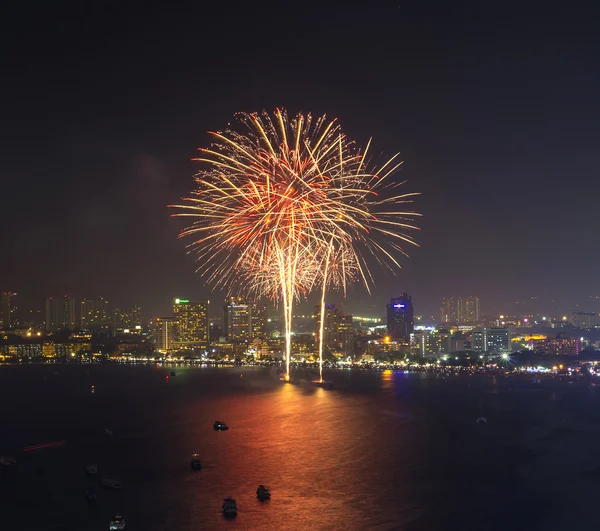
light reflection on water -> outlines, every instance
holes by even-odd
[[[67,438],[66,450],[28,456],[22,454],[16,476],[0,475],[0,508],[8,521],[18,517],[32,529],[51,529],[70,514],[70,529],[104,529],[114,512],[123,512],[134,529],[154,530],[239,529],[507,529],[544,529],[543,516],[559,504],[547,504],[553,493],[535,494],[523,482],[520,459],[528,459],[528,475],[535,469],[539,436],[558,453],[550,426],[560,406],[559,423],[571,409],[583,407],[575,386],[566,389],[542,383],[531,393],[531,385],[502,379],[440,377],[389,371],[378,372],[340,371],[324,375],[337,385],[333,392],[313,386],[309,376],[298,374],[298,384],[283,384],[270,369],[213,369],[181,368],[167,381],[168,368],[104,366],[80,367],[60,367],[58,377],[50,375],[56,368],[32,367],[0,368],[0,400],[11,407],[0,408],[0,425],[12,427],[3,435],[1,453],[15,453],[26,444]],[[123,480],[123,492],[105,492],[81,472],[88,460],[98,461],[101,472]],[[225,521],[220,514],[222,499],[229,494],[237,499],[240,512],[236,521]],[[254,498],[257,485],[269,485],[274,497],[264,505]],[[89,508],[82,499],[85,488],[95,488],[99,497],[97,507]],[[199,450],[204,470],[193,474],[189,468],[190,455]],[[600,441],[598,434],[588,434],[577,447],[594,449]],[[214,432],[211,423],[219,418],[231,426],[228,432]],[[107,426],[116,431],[113,440],[97,434]],[[490,419],[487,426],[476,425],[475,419],[483,413]],[[598,395],[584,387],[584,395],[595,401]],[[587,418],[598,416],[591,407],[584,411]],[[526,439],[532,425],[538,438]],[[94,395],[89,392],[91,379],[96,387]]]

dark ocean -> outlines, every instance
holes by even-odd
[[[0,467],[1,530],[107,530],[110,517],[119,512],[126,518],[128,530],[198,530],[202,529],[303,530],[564,530],[596,528],[600,518],[600,387],[588,382],[537,381],[532,377],[449,376],[395,372],[334,371],[325,377],[337,384],[334,390],[315,389],[308,381],[312,376],[299,370],[294,377],[306,383],[284,384],[272,368],[198,368],[110,365],[0,366],[0,455],[12,455],[19,461],[17,467]],[[122,491],[107,491],[85,473],[85,462],[98,462],[100,474],[123,481]],[[239,513],[235,520],[225,520],[220,511],[223,498],[231,494],[237,501]],[[23,452],[25,446],[65,439],[65,447]],[[263,504],[254,497],[258,484],[270,486],[273,499]],[[190,455],[197,450],[203,458],[203,470],[190,471]],[[211,426],[215,419],[229,423],[230,431],[216,433]],[[94,506],[86,504],[84,490],[93,489],[99,498]],[[114,432],[113,438],[103,434],[106,427]],[[475,423],[482,414],[489,423]],[[166,379],[173,369],[177,375]]]

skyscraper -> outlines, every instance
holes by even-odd
[[[174,300],[173,310],[175,325],[175,341],[178,347],[185,348],[206,347],[208,344],[208,332],[209,328],[208,315],[208,300],[194,302],[187,299],[180,299],[178,298]]]
[[[440,322],[444,323],[459,324],[474,324],[480,321],[480,315],[479,298],[471,296],[467,298],[457,297],[443,298],[441,302],[440,313]]]
[[[474,324],[480,322],[480,315],[479,298],[472,296],[467,298],[463,299],[463,308],[462,317],[464,318],[464,322],[460,324]]]
[[[76,311],[77,306],[75,299],[66,296],[59,298],[50,297],[46,299],[45,312],[45,330],[48,332],[54,332],[67,329],[74,330],[77,326],[78,321]]]
[[[157,350],[163,352],[167,352],[173,348],[175,332],[175,319],[172,317],[162,317],[156,319],[155,328],[155,342]]]
[[[345,356],[353,356],[354,352],[354,340],[353,315],[345,314],[334,305],[325,304],[323,331],[323,345],[330,350]],[[314,332],[314,338],[318,341],[321,323],[321,305],[316,305],[313,312]]]
[[[251,335],[252,339],[263,339],[267,337],[267,320],[266,305],[255,303],[251,305]]]
[[[3,329],[11,329],[17,327],[18,323],[16,317],[17,308],[15,302],[16,293],[12,292],[2,292],[0,299],[0,317],[2,321],[0,328]]]
[[[266,306],[262,304],[252,303],[241,297],[230,297],[226,302],[223,308],[223,332],[229,341],[242,341],[265,338],[267,334],[266,329]]]
[[[411,296],[404,292],[400,297],[392,298],[387,306],[387,323],[388,333],[394,338],[400,338],[409,341],[414,328],[414,311]]]
[[[102,298],[97,299],[84,299],[81,303],[81,328],[86,330],[101,331],[105,331],[109,329],[110,323],[109,302]]]
[[[239,341],[250,340],[252,336],[251,315],[251,309],[246,299],[239,297],[230,297],[227,301],[223,308],[223,324],[225,337],[230,341]]]
[[[440,313],[440,323],[458,323],[459,319],[459,308],[458,299],[452,297],[448,298],[443,298],[441,302]]]

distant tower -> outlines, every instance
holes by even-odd
[[[389,334],[394,338],[403,339],[406,341],[410,341],[410,335],[414,329],[414,311],[411,296],[404,292],[400,297],[392,298],[387,306],[387,325]]]
[[[17,293],[9,292],[2,292],[0,300],[0,319],[2,322],[0,328],[7,329],[15,328],[18,325],[16,317],[16,307],[14,299],[17,295]]]
[[[155,333],[155,341],[157,350],[164,352],[167,352],[173,348],[175,319],[172,317],[156,318]]]
[[[78,322],[76,309],[77,307],[76,300],[65,296],[66,297],[55,298],[51,297],[46,300],[46,309],[45,328],[47,332],[54,332],[67,329],[72,330],[78,328]]]

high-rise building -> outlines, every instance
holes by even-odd
[[[463,321],[458,324],[474,324],[480,322],[480,315],[479,298],[471,296],[462,300],[462,306],[461,317]]]
[[[76,300],[66,296],[58,298],[52,297],[46,299],[45,312],[45,330],[48,332],[55,332],[61,330],[73,330],[78,327],[77,308]]]
[[[334,305],[325,304],[323,328],[323,345],[330,350],[345,356],[354,356],[354,340],[353,315],[345,314]],[[314,337],[318,343],[321,324],[321,305],[316,305],[313,312],[314,332]]]
[[[341,352],[345,356],[354,357],[354,348],[355,342],[353,320],[353,315],[340,313],[338,320],[338,342]]]
[[[15,298],[18,293],[10,292],[2,292],[0,299],[0,318],[2,321],[0,329],[10,329],[18,327],[17,312],[17,308]]]
[[[502,353],[507,353],[511,351],[511,334],[509,328],[504,328],[494,327],[490,328],[484,327],[472,329],[471,344],[472,349],[479,352],[486,352],[495,354]]]
[[[156,319],[155,326],[155,342],[157,350],[163,352],[167,352],[174,347],[175,333],[175,319],[172,317],[162,317]]]
[[[106,331],[109,329],[111,322],[109,310],[109,305],[108,301],[102,298],[97,299],[84,299],[81,303],[81,328],[85,330],[102,331]]]
[[[568,322],[577,328],[587,329],[597,327],[600,320],[598,314],[586,312],[573,312],[568,317]]]
[[[267,319],[266,304],[252,304],[250,309],[251,311],[250,320],[251,318],[251,335],[252,339],[265,339],[267,336]]]
[[[175,339],[176,345],[180,348],[185,348],[206,347],[208,344],[208,333],[209,329],[208,312],[209,300],[197,301],[191,301],[188,299],[180,299],[178,298],[174,300],[173,312],[175,323]]]
[[[139,306],[135,306],[127,308],[115,308],[113,312],[113,330],[117,331],[129,329],[134,329],[142,326],[141,309]]]
[[[479,298],[471,296],[467,298],[457,297],[443,298],[441,302],[440,313],[440,322],[444,323],[459,324],[474,324],[480,321],[480,315]]]
[[[439,356],[451,352],[451,335],[448,330],[440,329],[428,329],[416,330],[411,335],[411,349],[414,354],[423,357]]]
[[[223,308],[223,333],[229,341],[248,341],[252,339],[261,339],[267,337],[266,323],[266,306],[263,304],[252,303],[241,297],[230,297],[226,302]]]
[[[411,296],[404,292],[400,297],[392,298],[387,306],[387,325],[388,333],[394,338],[401,338],[406,341],[410,341],[410,334],[412,334],[414,329],[414,311]]]
[[[224,334],[229,341],[249,341],[252,337],[251,314],[251,309],[246,299],[239,297],[230,297],[226,302],[223,308],[223,320]]]

